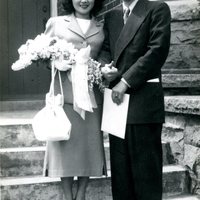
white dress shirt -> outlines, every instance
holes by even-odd
[[[130,15],[135,6],[138,1],[139,0],[135,0],[127,7],[124,2],[122,3],[123,9],[124,10],[126,10],[128,7],[130,10],[130,14],[128,15]]]
[[[89,28],[91,20],[89,19],[76,18],[77,21],[83,33],[85,34]]]

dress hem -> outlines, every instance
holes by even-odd
[[[80,171],[79,173],[71,172],[68,171],[66,175],[64,172],[65,171],[57,170],[50,170],[46,169],[43,174],[43,176],[48,177],[56,178],[57,177],[96,177],[107,176],[107,172],[106,174],[104,169],[100,170],[102,171],[97,172],[97,170],[91,171],[92,170],[88,171]]]

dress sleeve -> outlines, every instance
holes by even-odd
[[[44,34],[50,36],[55,36],[55,18],[51,18],[47,21],[46,26],[46,28]]]
[[[110,49],[109,34],[107,20],[108,16],[107,15],[109,14],[106,14],[104,19],[104,23],[103,27],[104,35],[105,35],[102,47],[99,55],[98,60],[102,65],[102,66],[111,62],[111,53]]]

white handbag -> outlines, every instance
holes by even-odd
[[[34,117],[32,123],[33,130],[35,135],[36,139],[42,141],[54,141],[69,140],[71,132],[71,124],[63,108],[64,102],[64,98],[62,84],[60,72],[56,69],[55,68],[53,61],[52,64],[52,69],[51,76],[52,78],[49,93],[46,94],[46,103],[45,107],[38,112]],[[54,95],[54,85],[56,73],[58,73],[60,86],[61,94]]]

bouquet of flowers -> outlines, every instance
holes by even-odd
[[[66,42],[66,40],[58,38],[59,37],[51,37],[44,34],[39,34],[34,40],[30,39],[18,49],[19,57],[19,58],[16,62],[12,64],[12,70],[17,71],[25,68],[31,65],[33,62],[49,60],[54,61],[56,64],[56,68],[61,71],[65,71],[73,67],[73,64],[75,64],[77,59],[76,54],[80,51],[75,48],[73,44],[71,43]],[[100,63],[90,58],[88,60],[88,86],[90,90],[92,90],[94,84],[97,84],[102,91],[105,87],[102,79],[101,67],[100,69]]]
[[[40,35],[39,35],[33,40],[30,39],[18,49],[19,57],[19,58],[14,64],[13,62],[12,69],[15,71],[17,71],[25,68],[32,64],[34,61],[47,60],[55,60],[61,57],[65,57],[65,60],[72,64],[74,61],[74,57],[77,50],[74,47],[71,43],[67,43],[67,42],[56,37],[50,37],[43,34],[42,34]]]

